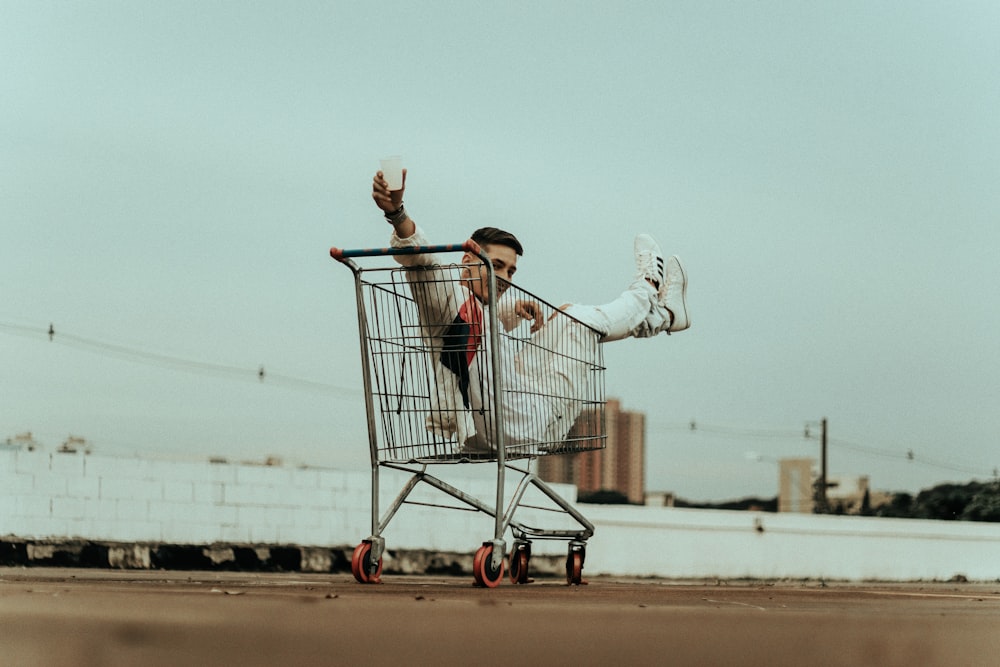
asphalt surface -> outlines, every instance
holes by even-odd
[[[1000,665],[1000,584],[938,583],[879,585],[733,581],[687,582],[596,578],[581,586],[568,586],[560,579],[540,579],[522,586],[505,581],[495,589],[474,588],[471,577],[420,577],[384,575],[381,585],[360,585],[349,575],[140,571],[28,568],[0,568],[0,666],[264,665],[694,665]]]

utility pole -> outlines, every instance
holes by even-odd
[[[825,417],[820,421],[821,431],[821,464],[820,476],[817,482],[817,487],[814,499],[816,504],[815,509],[816,513],[826,513],[829,508],[827,492],[829,486],[828,481],[828,445],[827,430],[828,421]],[[806,423],[805,438],[811,438],[809,427],[811,423]]]
[[[828,503],[827,494],[828,485],[827,468],[827,419],[824,417],[821,421],[821,489],[820,496],[821,510],[823,513],[827,512],[829,507]]]

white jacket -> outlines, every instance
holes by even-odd
[[[471,292],[458,280],[461,269],[442,261],[436,254],[395,255],[398,263],[411,269],[406,275],[416,305],[425,347],[432,353],[435,384],[431,389],[431,409],[425,420],[427,430],[447,439],[453,438],[472,449],[487,451],[495,433],[492,416],[496,414],[494,408],[491,359],[489,348],[491,332],[490,315]],[[459,313],[464,305],[467,313],[465,321],[474,320],[481,324],[480,334],[469,341],[477,348],[468,351],[456,335],[462,323]],[[418,226],[414,234],[406,238],[399,238],[394,232],[390,241],[391,247],[400,248],[431,245],[422,230]],[[512,304],[501,299],[497,317],[506,332],[519,323]],[[501,367],[515,368],[510,345],[501,345]]]

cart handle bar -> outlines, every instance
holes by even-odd
[[[481,257],[484,254],[480,245],[476,242],[470,239],[458,244],[430,245],[405,247],[401,248],[379,248],[345,249],[334,247],[330,248],[330,256],[338,261],[343,262],[354,257],[408,255],[432,253],[439,253],[465,251]]]

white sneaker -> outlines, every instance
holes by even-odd
[[[666,283],[665,265],[663,254],[657,242],[649,234],[639,234],[634,241],[634,249],[637,271],[637,278],[642,278],[652,283],[655,289],[659,291]]]
[[[690,327],[690,319],[686,302],[687,277],[680,259],[676,256],[671,256],[666,263],[666,278],[659,300],[660,304],[670,311],[671,322],[667,332],[670,333],[684,330]]]

